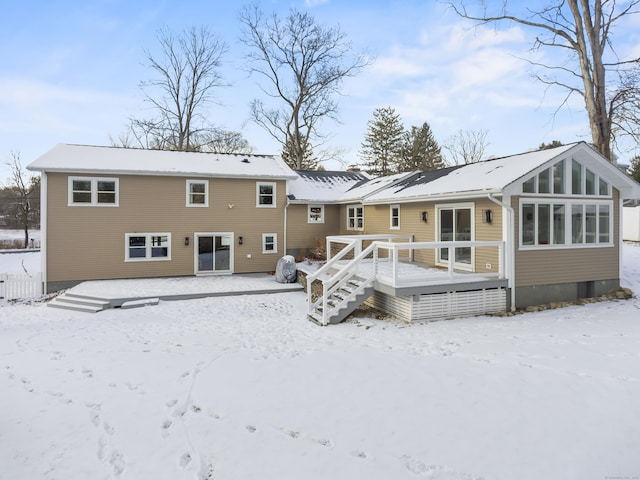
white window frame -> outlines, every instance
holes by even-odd
[[[435,204],[436,225],[435,230],[435,242],[441,242],[441,217],[440,212],[443,210],[453,210],[454,214],[454,225],[455,223],[455,210],[467,209],[470,210],[470,242],[475,241],[475,203],[471,202],[463,202],[465,203]],[[461,270],[475,271],[475,247],[469,247],[471,251],[470,263],[456,262],[454,257],[454,267]],[[450,260],[442,260],[441,258],[440,249],[436,249],[436,265],[443,266],[448,266]],[[449,259],[450,259],[453,252],[449,248]]]
[[[325,208],[324,204],[309,204],[307,210],[307,223],[312,224],[324,224],[324,214]],[[313,219],[312,217],[312,208],[320,208],[319,219]],[[314,213],[313,215],[319,215]]]
[[[192,207],[196,208],[209,206],[209,180],[204,180],[186,179],[186,207]],[[196,193],[191,192],[191,186],[197,184],[204,184],[204,194]],[[204,203],[200,204],[198,203],[192,203],[192,195],[204,195]]]
[[[523,196],[531,196],[548,198],[550,197],[566,199],[578,197],[592,199],[610,199],[612,196],[611,183],[605,179],[578,159],[566,157],[548,165],[545,165],[535,170],[535,173],[524,179],[520,184],[520,194]],[[562,161],[564,159],[564,173],[563,177],[564,181],[564,193],[554,193],[553,184],[553,172],[554,166]],[[539,193],[539,177],[540,173],[550,168],[550,193]],[[581,193],[573,194],[573,185],[572,181],[573,175],[573,163],[574,161],[581,166],[581,179],[580,189]],[[586,179],[587,169],[594,175],[594,194],[586,194]],[[534,178],[535,192],[524,192],[524,184],[532,178]],[[606,183],[607,187],[607,193],[602,196],[599,192],[600,180]]]
[[[167,232],[138,232],[136,233],[125,233],[125,238],[124,242],[125,250],[125,262],[137,262],[160,261],[171,261],[171,243],[172,245],[171,237],[171,233]],[[145,246],[146,252],[145,257],[135,257],[131,258],[129,255],[130,251],[129,248],[129,239],[132,237],[145,237]],[[153,237],[167,237],[167,257],[152,257],[153,240]]]
[[[104,177],[68,176],[68,206],[81,206],[104,207],[119,207],[119,178]],[[73,181],[87,181],[91,182],[91,202],[73,202]],[[98,182],[114,182],[115,186],[115,201],[112,203],[98,202]]]
[[[393,230],[399,230],[400,228],[400,204],[392,204],[389,211],[390,213],[390,221],[389,228]],[[393,215],[394,209],[397,209],[397,215]],[[398,220],[397,221],[397,225],[394,226],[394,219]]]
[[[520,250],[576,249],[593,248],[604,248],[614,246],[614,200],[598,199],[591,195],[587,198],[582,197],[579,199],[557,198],[556,199],[542,198],[520,198],[518,215],[519,219],[519,237],[518,241]],[[523,245],[523,204],[536,204],[536,216],[534,226],[534,236],[535,244],[531,245]],[[551,242],[548,244],[538,244],[538,221],[537,212],[539,204],[550,205],[550,236]],[[553,244],[554,233],[553,230],[553,205],[565,205],[565,223],[564,227],[565,237],[565,243],[559,244]],[[593,243],[586,243],[586,234],[585,205],[596,205],[596,241]],[[582,206],[583,217],[582,224],[582,243],[572,243],[572,210],[574,205],[578,205]],[[600,221],[599,208],[600,205],[609,205],[609,242],[599,242]]]
[[[276,182],[256,182],[256,208],[276,208]],[[271,198],[272,196],[272,204],[260,204],[260,197],[265,195],[260,193],[260,186],[270,186],[272,189]]]
[[[262,253],[265,254],[271,254],[278,253],[277,238],[277,233],[263,233],[262,236]],[[274,250],[269,250],[266,248],[268,243],[272,243],[274,248],[272,249]],[[267,237],[273,237],[273,242],[267,242]]]
[[[353,204],[351,205],[347,205],[346,225],[346,229],[352,231],[364,231],[364,206],[361,204]],[[361,217],[357,216],[357,209],[361,209],[362,214]],[[361,225],[359,228],[357,220],[360,218],[361,219]],[[350,219],[353,219],[353,226],[350,226]],[[351,215],[351,210],[353,210],[353,215]]]

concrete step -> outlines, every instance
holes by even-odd
[[[95,305],[70,302],[64,298],[57,297],[47,303],[47,307],[57,308],[88,313],[96,313],[104,310],[104,307]]]
[[[54,299],[47,303],[49,307],[58,308],[89,313],[95,313],[111,307],[110,302],[106,300],[94,297],[84,296],[67,292],[60,295]]]

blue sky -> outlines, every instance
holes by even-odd
[[[258,153],[280,153],[279,145],[249,120],[249,101],[260,94],[255,79],[242,70],[244,46],[239,42],[239,24],[237,17],[242,2],[202,0],[156,0],[42,1],[25,0],[4,3],[0,28],[0,161],[5,162],[12,150],[19,150],[25,165],[57,143],[109,145],[109,135],[117,137],[123,130],[129,116],[149,116],[138,83],[152,78],[152,72],[144,64],[144,50],[157,51],[156,31],[165,25],[175,30],[205,24],[230,46],[221,74],[231,86],[218,91],[219,104],[210,107],[210,118],[220,127],[241,131]],[[345,82],[340,104],[341,125],[329,121],[322,126],[330,147],[344,149],[344,165],[359,162],[358,152],[374,108],[392,106],[401,116],[406,127],[429,122],[439,143],[444,143],[457,129],[488,130],[489,155],[503,156],[537,147],[541,142],[590,140],[581,98],[574,97],[565,109],[553,115],[565,92],[546,89],[530,77],[531,68],[518,57],[530,57],[532,33],[510,24],[473,28],[436,0],[377,1],[373,0],[263,0],[262,9],[286,14],[291,6],[311,11],[321,24],[340,26],[358,50],[366,50],[376,60],[356,77]],[[632,18],[615,33],[619,53],[640,52],[640,18]],[[622,160],[633,157],[630,145],[623,145]],[[549,60],[550,51],[533,53],[539,61]],[[5,166],[0,167],[0,182],[8,177]],[[329,163],[326,168],[341,168],[341,164]]]

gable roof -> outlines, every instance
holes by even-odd
[[[585,143],[580,142],[550,149],[528,152],[475,163],[426,172],[418,172],[379,191],[364,198],[365,203],[384,203],[443,198],[468,198],[486,195],[490,193],[498,194],[513,189],[508,193],[516,194],[522,179],[535,171],[547,168],[546,164],[550,164],[563,158],[572,158],[578,155],[580,160],[595,169],[620,191],[623,198],[632,198],[640,196],[640,186]]]
[[[109,175],[120,174],[174,176],[199,176],[232,178],[291,179],[296,178],[294,173],[278,155],[230,154],[153,150],[62,144],[58,144],[27,166],[29,170],[45,172],[63,172],[85,174],[105,174]]]
[[[337,171],[316,171],[296,170],[297,177],[289,183],[289,198],[292,203],[308,203],[312,202],[323,203],[330,203],[339,201],[346,192],[359,184],[369,181],[372,178],[367,174],[363,172]]]

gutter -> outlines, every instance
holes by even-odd
[[[505,258],[507,263],[506,267],[508,284],[507,284],[510,290],[510,310],[515,311],[515,240],[514,236],[515,228],[515,213],[513,208],[509,205],[495,198],[493,193],[490,193],[486,195],[489,200],[507,210],[507,236]]]

